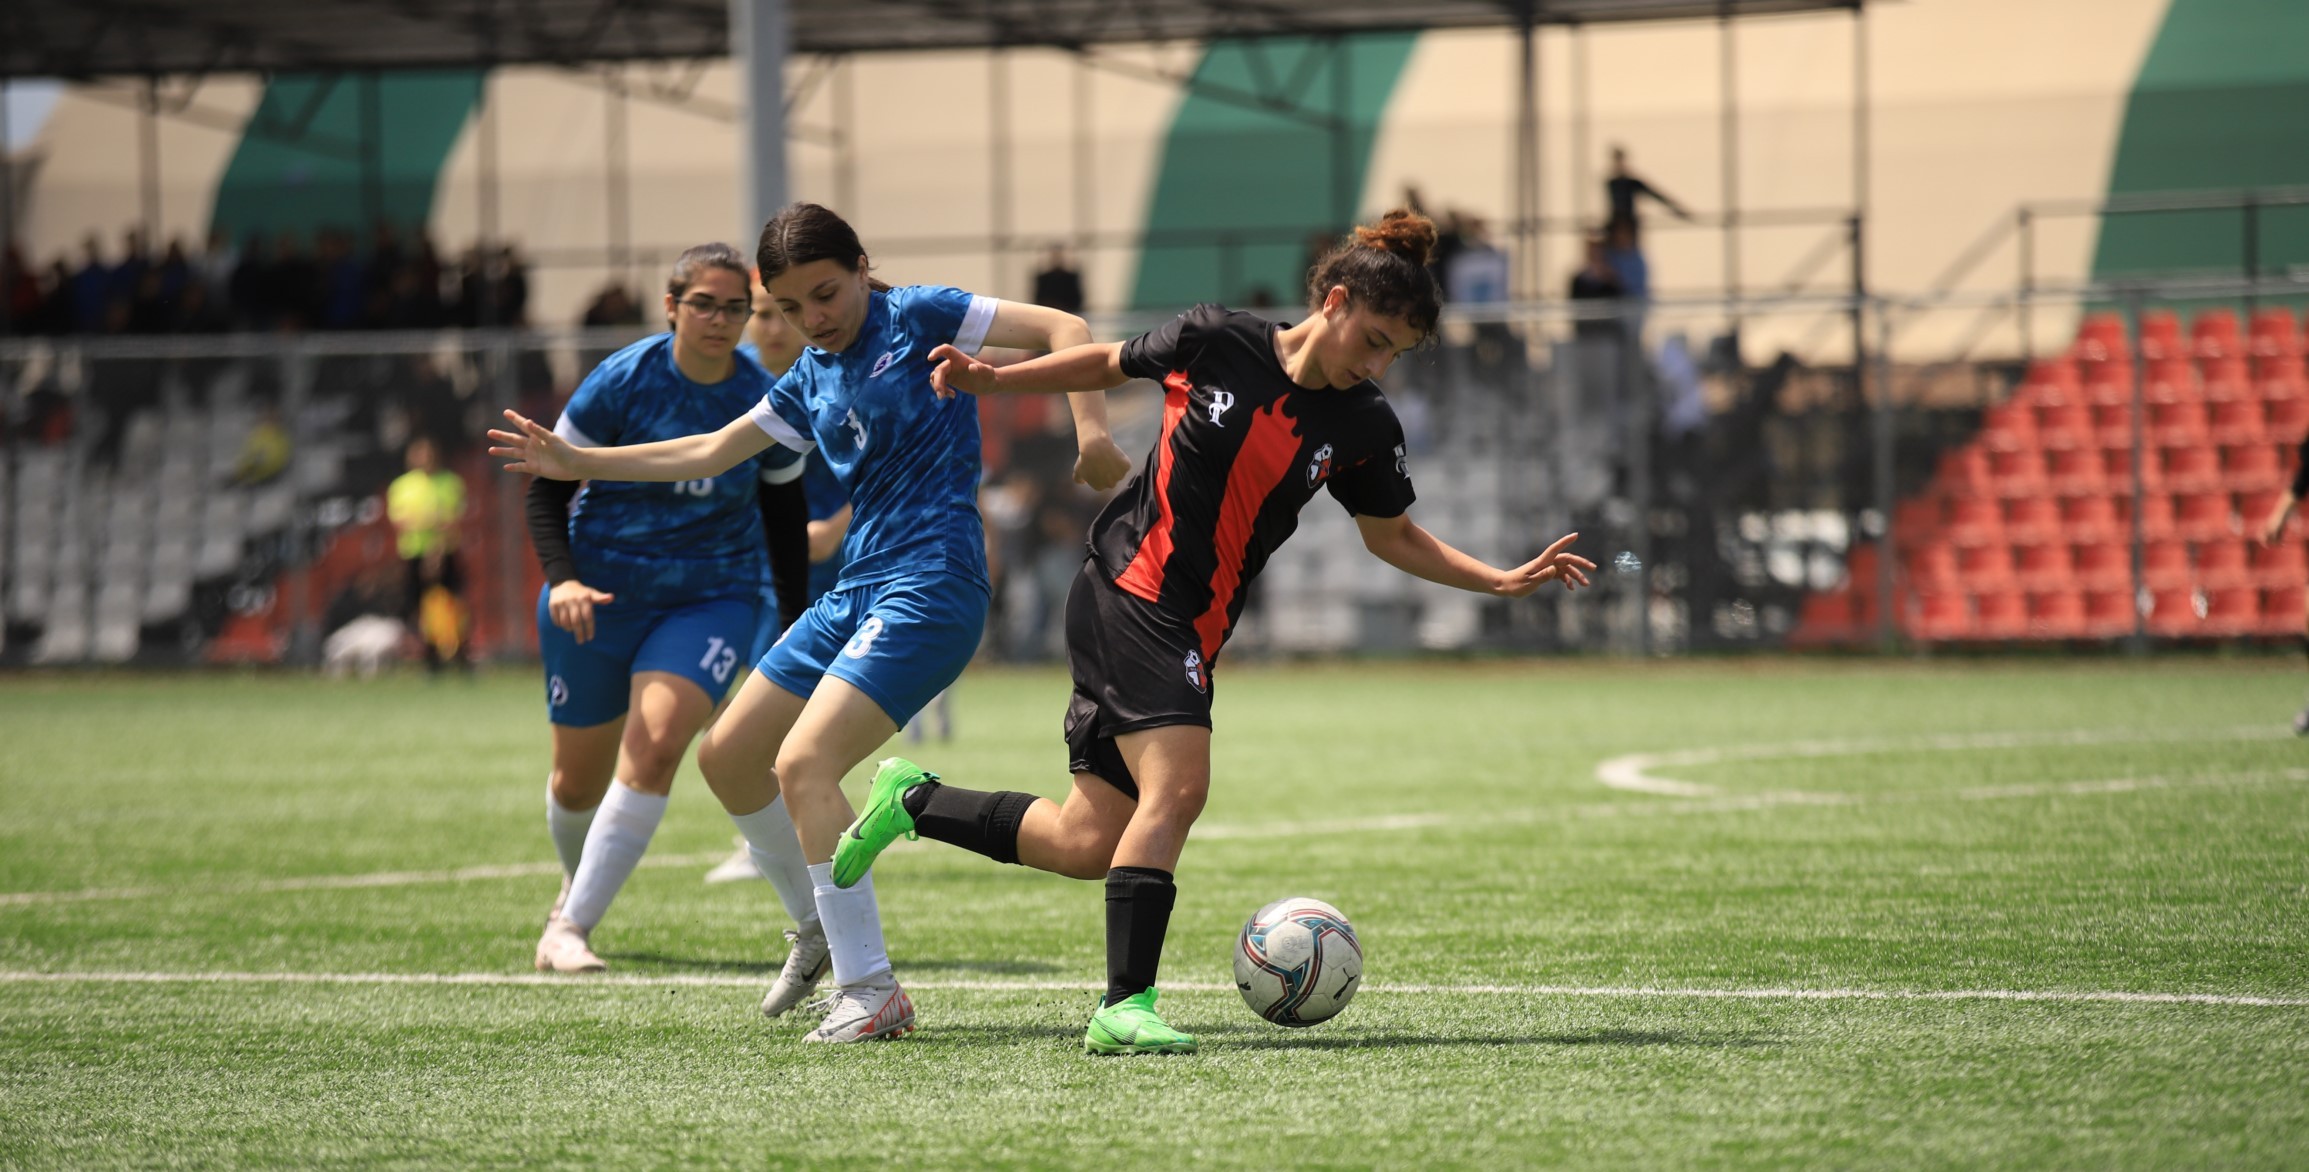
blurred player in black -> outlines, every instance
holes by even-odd
[[[1433,336],[1441,305],[1426,266],[1437,233],[1426,216],[1398,210],[1332,249],[1311,272],[1308,317],[1291,327],[1206,304],[1131,342],[1084,345],[1000,370],[943,347],[932,383],[940,393],[1062,392],[1115,387],[1135,377],[1159,381],[1166,393],[1162,432],[1144,466],[1092,524],[1089,553],[1066,602],[1067,649],[1075,689],[1063,722],[1075,784],[1065,802],[952,787],[897,757],[884,762],[863,815],[844,833],[833,864],[836,884],[857,883],[889,841],[916,833],[990,856],[1081,879],[1105,879],[1109,989],[1085,1036],[1091,1054],[1190,1053],[1196,1043],[1157,1016],[1155,980],[1175,894],[1172,874],[1209,789],[1213,672],[1253,579],[1295,528],[1300,510],[1324,490],[1353,514],[1371,553],[1415,576],[1476,592],[1519,598],[1550,582],[1583,586],[1593,564],[1567,552],[1568,535],[1522,566],[1500,570],[1447,545],[1408,519],[1413,494],[1400,424],[1375,382],[1397,357]]]
[[[2290,487],[2280,496],[2262,522],[2259,537],[2264,547],[2273,547],[2283,539],[2283,531],[2297,504],[2305,492],[2309,492],[2309,436],[2304,436],[2296,453],[2296,471]],[[2309,707],[2305,707],[2293,720],[2293,729],[2297,735],[2309,736]],[[2304,617],[2304,644],[2309,648],[2309,616]]]

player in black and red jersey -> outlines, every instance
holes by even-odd
[[[999,370],[946,347],[932,354],[939,393],[1065,392],[1112,388],[1134,377],[1160,381],[1166,393],[1162,433],[1144,466],[1092,524],[1089,557],[1069,593],[1065,620],[1074,690],[1064,723],[1075,787],[1063,804],[1022,793],[964,791],[896,757],[882,763],[865,811],[841,838],[832,870],[836,884],[856,883],[892,840],[919,835],[1063,875],[1106,880],[1109,988],[1087,1031],[1092,1054],[1190,1053],[1196,1045],[1155,1013],[1155,978],[1175,894],[1172,872],[1209,788],[1213,671],[1253,579],[1295,528],[1300,510],[1324,490],[1352,513],[1370,552],[1415,576],[1472,591],[1519,598],[1551,582],[1581,587],[1594,564],[1567,551],[1574,533],[1522,566],[1498,569],[1440,542],[1406,515],[1414,499],[1400,424],[1373,380],[1434,333],[1441,306],[1426,264],[1436,231],[1425,216],[1396,210],[1326,256],[1311,272],[1309,317],[1288,327],[1213,305],[1200,306],[1153,332],[1124,343],[1083,345]]]

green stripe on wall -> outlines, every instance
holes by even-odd
[[[483,74],[466,70],[340,75],[285,75],[271,79],[219,184],[212,224],[237,239],[255,231],[271,236],[292,231],[309,242],[317,228],[336,227],[366,232],[378,218],[390,219],[406,233],[428,224],[440,173],[479,98]]]
[[[2110,194],[2309,185],[2309,0],[2172,0],[2128,102],[2108,188]],[[2105,216],[2092,265],[2095,279],[2141,274],[2190,272],[2236,275],[2245,265],[2245,215],[2238,211]],[[2263,274],[2309,263],[2309,206],[2261,211],[2256,259]]]
[[[1168,134],[1146,225],[1149,241],[1142,254],[1131,303],[1139,309],[1175,308],[1210,299],[1248,305],[1259,290],[1285,305],[1301,300],[1310,236],[1343,229],[1356,217],[1378,123],[1411,51],[1416,33],[1348,37],[1339,53],[1332,41],[1293,38],[1213,42],[1192,75],[1206,90],[1189,89]],[[1241,94],[1287,94],[1297,107],[1326,120],[1344,106],[1344,134],[1211,93],[1218,88]],[[1239,235],[1229,243],[1208,242],[1226,232]]]

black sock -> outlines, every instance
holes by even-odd
[[[1103,1004],[1111,1005],[1154,986],[1176,892],[1171,872],[1151,868],[1117,867],[1109,871],[1106,880],[1107,947],[1109,986]]]
[[[923,836],[970,850],[1002,863],[1018,863],[1017,845],[1020,828],[1027,810],[1039,799],[1034,795],[1015,792],[989,792],[969,790],[937,782],[927,782],[910,788],[900,800],[915,822],[916,831]]]

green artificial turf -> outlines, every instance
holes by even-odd
[[[1079,1052],[1103,957],[1101,889],[923,843],[893,848],[876,875],[891,952],[922,1027],[899,1042],[821,1049],[753,1008],[783,952],[781,911],[764,884],[702,885],[733,830],[688,767],[648,859],[595,935],[608,978],[539,978],[528,961],[557,880],[542,818],[546,731],[532,676],[333,683],[284,676],[0,677],[0,1167],[211,1165],[988,1167],[2299,1166],[2309,1128],[2309,750],[2284,730],[2305,681],[2276,661],[1336,664],[1221,671],[1213,797],[1181,866],[1162,1006],[1204,1044],[1196,1057],[1099,1061]],[[1292,1032],[1256,1020],[1232,990],[1228,954],[1242,919],[1282,895],[1323,897],[1354,919],[1367,953],[1366,990],[1334,1023]],[[1063,793],[1062,674],[978,669],[957,690],[958,737],[901,750],[963,785]],[[1607,788],[1597,766],[1634,753],[1638,776],[1683,784],[1675,795]]]

